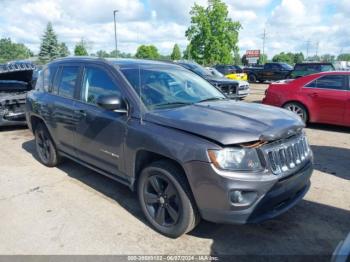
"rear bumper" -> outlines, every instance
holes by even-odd
[[[313,168],[311,161],[297,172],[290,176],[279,180],[273,175],[261,175],[262,179],[249,180],[223,177],[215,172],[205,175],[204,168],[213,170],[209,163],[201,163],[191,171],[197,171],[200,176],[194,175],[194,178],[190,178],[193,173],[189,175],[190,184],[202,218],[206,220],[218,223],[231,223],[235,224],[258,223],[275,217],[285,212],[298,203],[304,196],[307,192],[310,186],[310,178]],[[231,193],[236,190],[241,190],[247,192],[256,192],[256,199],[247,205],[236,205],[231,200]],[[265,179],[267,177],[271,178]]]

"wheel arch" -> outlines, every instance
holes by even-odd
[[[38,125],[38,124],[42,123],[45,127],[46,126],[45,122],[42,118],[35,115],[31,115],[33,116],[30,116],[30,123],[32,132],[34,133],[36,128]]]
[[[34,135],[35,131],[35,130],[39,124],[41,124],[45,127],[48,132],[50,136],[50,137],[57,148],[57,145],[56,141],[52,135],[52,134],[46,123],[43,118],[40,117],[36,115],[31,115],[30,118],[30,123],[31,129]]]
[[[134,165],[134,182],[132,186],[132,190],[136,189],[137,182],[142,170],[148,165],[154,162],[164,160],[162,161],[167,161],[172,163],[184,176],[189,186],[189,182],[185,171],[181,164],[176,160],[164,155],[157,153],[144,149],[140,149],[136,154]]]
[[[307,105],[304,103],[298,100],[293,99],[291,100],[285,101],[282,105],[281,107],[285,108],[284,107],[285,105],[289,103],[295,103],[300,105],[304,107],[306,111],[307,115],[307,122],[311,122],[312,117],[310,113],[310,111]]]

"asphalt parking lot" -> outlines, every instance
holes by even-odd
[[[340,241],[350,232],[350,129],[325,125],[310,125],[306,131],[315,156],[315,169],[312,179],[311,189],[302,202],[279,218],[257,225],[221,225],[202,221],[194,231],[178,239],[169,239],[157,233],[150,228],[143,216],[136,197],[128,188],[68,160],[57,168],[48,168],[40,164],[36,158],[33,136],[26,128],[3,128],[0,133],[0,254],[9,254],[154,254],[247,255],[330,255]],[[261,100],[266,85],[253,85],[252,93],[246,100],[257,102]]]

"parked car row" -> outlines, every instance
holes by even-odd
[[[294,68],[286,63],[282,63],[277,62],[273,63],[267,63],[263,65],[265,66],[259,67],[247,67],[242,70],[248,75],[248,80],[253,83],[258,82],[272,81],[276,81],[286,79],[293,79],[298,78],[303,76],[320,72],[334,71],[335,69],[332,63],[312,63],[308,62],[304,63],[299,63],[295,64]]]
[[[56,60],[45,66],[39,76],[36,88],[28,93],[26,105],[26,118],[29,127],[35,135],[35,143],[40,162],[49,167],[57,166],[64,156],[126,185],[137,192],[141,208],[146,218],[155,230],[169,237],[177,237],[193,229],[201,218],[218,223],[254,223],[275,217],[287,211],[301,200],[310,187],[310,179],[313,169],[312,153],[303,130],[304,124],[298,116],[286,110],[260,104],[235,101],[224,95],[219,89],[210,84],[212,77],[207,76],[208,81],[197,75],[199,69],[194,65],[191,71],[178,64],[146,60],[81,58],[75,57]],[[225,84],[233,81],[226,79]]]
[[[221,90],[227,97],[232,98],[238,98],[242,99],[246,97],[249,93],[250,89],[249,88],[249,83],[245,81],[242,81],[229,79],[220,74],[216,70],[216,72],[212,70],[204,68],[204,67],[193,61],[182,60],[175,62],[178,64],[193,72],[202,77],[213,85]]]

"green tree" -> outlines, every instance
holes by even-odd
[[[39,56],[39,60],[41,63],[45,63],[54,59],[60,56],[60,47],[57,38],[57,36],[54,31],[51,23],[50,21],[47,25],[46,29],[43,36],[42,37],[42,41],[40,47]]]
[[[82,40],[75,45],[74,51],[74,55],[77,56],[87,56],[88,54],[87,49],[87,45],[83,38]]]
[[[248,66],[249,63],[247,58],[245,54],[244,54],[241,59],[241,61],[244,66]]]
[[[138,47],[137,50],[135,57],[137,58],[150,59],[158,59],[160,58],[160,54],[159,54],[157,49],[155,46],[151,45],[142,45]]]
[[[191,49],[191,45],[189,44],[183,52],[183,58],[187,60],[191,60],[191,58],[192,60],[190,51]]]
[[[96,56],[100,58],[105,58],[110,57],[110,54],[104,50],[100,50],[96,52]]]
[[[114,50],[110,52],[109,57],[113,57],[124,58],[132,58],[133,56],[133,55],[129,53],[125,53],[118,50],[118,56],[116,56],[116,50]]]
[[[235,52],[234,55],[234,64],[237,65],[241,65],[242,63],[241,58],[239,52]]]
[[[268,58],[266,54],[261,54],[258,60],[258,64],[260,65],[264,65],[268,60]]]
[[[173,48],[173,50],[170,56],[171,59],[174,60],[180,60],[181,58],[181,52],[179,47],[178,44],[175,44]]]
[[[274,56],[272,60],[274,62],[285,62],[292,65],[292,64],[301,63],[305,60],[304,56],[302,52],[298,53],[294,53],[288,52],[289,53],[282,52],[281,53]]]
[[[338,61],[350,61],[350,53],[342,53],[344,54],[339,54],[337,58]]]
[[[63,42],[59,44],[59,56],[61,57],[65,57],[70,55],[70,52],[68,48],[64,42]]]
[[[33,54],[24,44],[20,44],[12,42],[10,38],[2,38],[4,39],[0,39],[0,63],[7,62],[12,60],[25,59],[30,57],[34,55]]]
[[[316,55],[308,57],[308,61],[310,61],[319,62],[320,60],[320,56]]]
[[[295,53],[294,56],[294,61],[295,65],[297,63],[302,63],[305,59],[304,55],[301,51],[300,53]]]
[[[238,45],[237,47],[239,31],[242,27],[238,21],[234,22],[231,18],[228,17],[228,6],[221,0],[208,0],[208,5],[206,8],[195,3],[190,12],[191,18],[191,24],[186,32],[186,36],[189,41],[191,46],[190,51],[190,55],[193,59],[202,64],[210,65],[218,63],[225,64],[231,64],[233,61],[233,54],[238,51]]]

